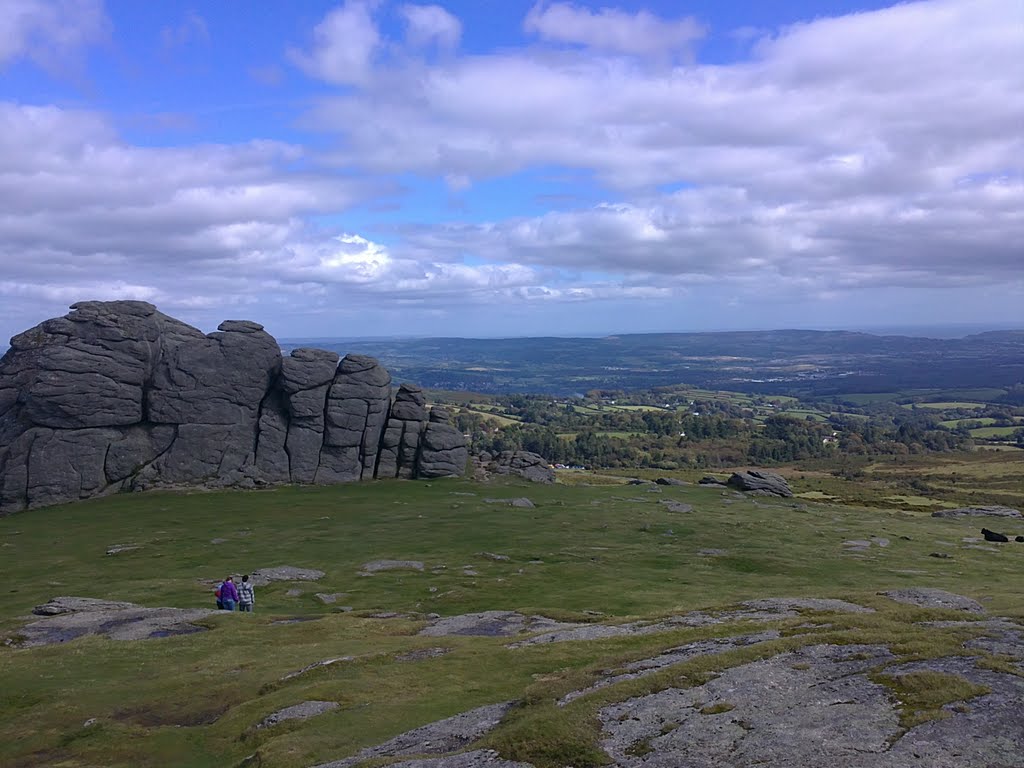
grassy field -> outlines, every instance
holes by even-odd
[[[1017,431],[1022,428],[1020,424],[1014,426],[992,427],[983,427],[970,430],[971,437],[982,438],[1007,437],[1012,435]]]
[[[909,501],[888,510],[821,504],[812,499],[844,495],[816,487],[817,475],[791,477],[802,499],[746,499],[719,488],[667,487],[652,491],[580,472],[574,485],[474,484],[468,481],[386,482],[245,492],[127,494],[0,518],[0,539],[6,588],[0,595],[0,632],[13,640],[0,648],[0,762],[3,766],[242,766],[297,768],[339,758],[411,728],[476,706],[514,698],[525,702],[514,717],[486,740],[504,755],[544,766],[597,765],[594,708],[652,687],[689,684],[707,671],[707,660],[671,668],[653,678],[611,686],[559,710],[553,699],[593,681],[604,671],[693,639],[736,631],[726,625],[661,634],[507,649],[501,637],[418,637],[423,615],[504,609],[584,621],[620,622],[769,596],[840,597],[877,607],[880,613],[832,617],[818,629],[797,628],[803,619],[776,622],[785,633],[776,650],[812,642],[890,642],[902,659],[945,653],[962,634],[919,628],[913,621],[945,615],[896,605],[875,594],[880,590],[912,585],[944,588],[983,600],[990,611],[1023,617],[1024,546],[1006,545],[997,553],[964,547],[963,538],[978,535],[979,521],[934,519]],[[92,637],[43,648],[18,648],[17,635],[32,607],[60,594],[127,600],[150,606],[213,607],[209,583],[225,575],[278,565],[317,568],[327,573],[317,584],[279,582],[257,590],[257,614],[217,614],[205,622],[211,631],[156,640],[121,642]],[[340,709],[310,720],[257,731],[253,726],[272,711],[310,699],[337,701]],[[424,561],[425,570],[358,575],[362,563],[382,558]],[[353,659],[283,683],[282,676],[320,659],[341,656]],[[452,649],[442,657],[398,663],[395,654],[438,646]],[[890,545],[850,554],[843,541],[885,536]],[[484,500],[526,495],[537,507],[523,510]],[[346,613],[317,599],[316,593],[342,593]],[[691,513],[675,513],[659,502],[668,498],[694,505]],[[726,666],[763,651],[742,650],[714,662]],[[413,618],[373,619],[379,611],[407,612]],[[140,547],[111,557],[105,552],[116,543]],[[998,465],[1019,478],[1020,462]],[[290,624],[273,623],[289,616],[314,620]],[[997,464],[978,462],[973,467],[991,474]]]

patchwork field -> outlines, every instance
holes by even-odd
[[[297,768],[340,760],[419,726],[482,706],[511,702],[497,727],[462,741],[453,750],[481,747],[498,751],[480,760],[518,760],[541,766],[624,764],[658,746],[683,719],[629,737],[612,714],[670,689],[704,697],[686,712],[727,724],[753,703],[713,693],[714,678],[788,660],[789,675],[859,660],[891,713],[890,739],[969,710],[1000,685],[1024,676],[1018,663],[991,644],[969,652],[1002,682],[955,670],[948,658],[965,656],[964,643],[992,631],[987,615],[1024,622],[1024,544],[980,542],[982,526],[1024,535],[1024,520],[937,519],[909,499],[893,500],[892,510],[821,504],[832,494],[794,477],[797,499],[751,498],[716,487],[595,484],[582,472],[574,485],[475,484],[469,481],[387,482],[247,492],[122,495],[0,518],[0,542],[7,588],[0,595],[0,758],[3,766],[251,766]],[[190,609],[213,607],[212,584],[224,576],[283,566],[323,571],[317,580],[280,580],[258,587],[255,614],[210,613],[191,622],[203,632],[119,641],[117,621],[49,645],[34,645],[63,619],[30,613],[52,598],[66,595]],[[944,605],[909,606],[878,593],[916,587],[943,589],[979,601],[983,615]],[[324,713],[258,727],[268,716],[302,702],[326,702]],[[742,606],[759,598],[828,598],[849,601],[862,609],[787,602]],[[567,624],[575,640],[520,645],[545,628]],[[455,623],[464,629],[446,631],[445,619],[485,611],[517,612]],[[847,648],[847,657],[818,659],[822,648]],[[937,664],[947,665],[909,673],[907,664]],[[925,620],[950,620],[950,625],[923,626]],[[534,507],[509,504],[525,496]]]

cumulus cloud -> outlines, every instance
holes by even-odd
[[[692,16],[671,20],[661,18],[645,10],[632,13],[613,8],[602,8],[596,11],[570,3],[559,2],[549,3],[539,2],[529,12],[524,22],[524,28],[545,40],[580,45],[597,50],[646,57],[674,56],[682,52],[688,55],[694,42],[704,37],[706,29]]]
[[[586,45],[587,49],[545,57],[527,48],[410,69],[385,66],[376,71],[371,105],[369,90],[323,99],[311,117],[322,130],[338,134],[337,161],[380,173],[418,172],[468,182],[553,166],[594,173],[616,204],[481,225],[427,227],[412,236],[419,245],[501,261],[692,279],[697,274],[809,281],[825,290],[896,284],[1020,283],[1018,244],[1023,238],[1024,121],[1024,10],[1015,0],[934,0],[799,24],[762,36],[750,57],[732,64],[649,67],[629,57],[635,29],[664,48],[693,38],[697,27],[641,14],[589,10],[562,3],[535,5],[526,26],[549,39]]]
[[[307,74],[333,84],[343,85],[364,83],[368,78],[373,60],[381,41],[380,34],[371,13],[377,4],[375,0],[348,0],[345,4],[329,12],[313,29],[311,49],[307,51],[296,48],[289,49],[289,59]]]
[[[458,45],[462,31],[461,22],[442,7],[435,5],[403,5],[398,9],[406,24],[408,42],[416,47],[434,44],[443,49],[454,49]]]
[[[383,301],[416,301],[427,307],[483,303],[544,282],[546,270],[512,264],[464,264],[458,256],[436,258],[404,248],[399,252],[356,233],[332,234],[308,223],[311,215],[341,211],[382,191],[373,184],[314,169],[299,173],[293,166],[311,160],[301,147],[267,141],[168,148],[140,147],[123,141],[106,118],[93,112],[0,103],[0,197],[6,201],[0,216],[0,294],[5,309],[1,333],[14,334],[20,317],[59,314],[71,302],[88,298],[148,300],[196,322],[238,308],[297,300],[309,313],[344,302],[346,308],[373,308]]]
[[[954,305],[957,296],[987,307],[1024,297],[1019,243],[1024,242],[1024,98],[1024,9],[1014,0],[916,2],[759,32],[743,59],[712,65],[684,61],[699,33],[690,21],[556,3],[535,5],[524,22],[545,44],[460,55],[461,24],[438,6],[399,6],[406,43],[385,39],[374,17],[385,9],[366,0],[349,0],[318,21],[308,45],[287,54],[305,74],[340,87],[318,99],[302,125],[324,132],[329,154],[315,156],[297,145],[263,141],[171,147],[129,145],[100,113],[0,103],[0,263],[4,267],[0,293],[13,318],[22,302],[136,295],[195,320],[225,306],[360,317],[392,307],[438,314],[454,307],[477,318],[528,303],[535,309],[585,303],[668,311],[677,305],[800,306],[811,299],[838,305],[854,295],[863,307],[898,299],[902,289]],[[412,225],[396,217],[394,226],[374,233],[344,224],[346,208],[372,200],[396,206],[398,181],[413,176],[435,179],[470,202],[479,183],[539,170],[599,185],[586,190],[587,205],[572,201],[576,182],[551,184],[549,213]],[[447,55],[422,57],[433,46]]]
[[[63,71],[70,61],[74,61],[86,46],[103,41],[109,33],[109,22],[104,11],[102,0],[5,0],[0,11],[0,69],[13,60],[25,57],[52,71]]]

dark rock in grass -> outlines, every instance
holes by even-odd
[[[111,601],[98,599],[69,596],[54,597],[46,603],[35,607],[32,612],[37,615],[46,616],[54,616],[69,613],[105,611],[110,611],[136,607],[133,603],[121,601]]]
[[[1006,535],[992,531],[986,528],[982,528],[981,531],[985,540],[992,542],[1008,542],[1009,540]]]
[[[334,701],[318,701],[314,700],[300,703],[280,710],[268,716],[255,727],[260,728],[267,728],[284,721],[297,719],[304,720],[338,708],[339,704]]]
[[[720,479],[710,475],[706,475],[699,480],[698,485],[725,486],[727,482]]]
[[[373,358],[350,354],[339,362],[335,352],[299,348],[283,360],[278,343],[257,324],[249,321],[225,321],[210,335],[163,314],[144,301],[78,302],[65,317],[51,319],[13,338],[8,352],[0,359],[0,514],[120,491],[182,486],[241,487],[280,483],[328,483],[374,478],[390,414],[403,426],[381,476],[437,477],[463,474],[466,462],[465,438],[442,418],[443,408],[428,418],[415,387],[407,387],[392,410],[389,373]]]
[[[370,759],[414,755],[442,755],[463,749],[497,727],[515,703],[510,701],[481,707],[413,729],[377,746],[364,749],[352,757],[319,765],[315,768],[345,768]],[[466,759],[466,755],[454,756],[432,764],[445,767],[459,765],[469,766],[499,764],[479,761],[486,758],[487,753],[481,758],[474,758],[469,762],[459,762]],[[417,760],[400,764],[410,766],[427,764],[432,761]],[[501,761],[500,765],[522,765]]]
[[[501,758],[498,752],[491,750],[474,750],[444,757],[416,759],[388,764],[390,768],[534,768],[532,764],[510,761]]]
[[[525,633],[557,631],[579,626],[556,621],[542,616],[527,616],[511,611],[487,611],[439,619],[419,632],[420,635],[433,637],[452,636],[470,636],[507,637]]]
[[[934,558],[941,559],[951,559],[952,556],[947,553],[937,552],[929,553],[929,556]]]
[[[219,612],[206,609],[148,608],[131,603],[74,597],[58,597],[43,605],[36,607],[33,612],[46,618],[27,624],[20,632],[25,647],[40,646],[62,643],[86,635],[101,635],[116,640],[145,640],[203,631],[204,627],[191,623]]]
[[[779,474],[763,470],[753,470],[746,472],[733,473],[726,484],[745,492],[762,492],[768,495],[784,497],[792,497],[793,493],[787,481]]]
[[[677,478],[661,477],[655,480],[655,483],[659,485],[670,486],[685,486],[690,484]]]
[[[687,513],[692,511],[693,509],[692,505],[668,499],[664,499],[660,503],[666,507],[670,512],[681,513]]]
[[[648,485],[654,485],[653,481],[637,478],[632,478],[627,481],[627,485],[639,486]]]
[[[1016,518],[1020,518],[1024,517],[1021,511],[1013,508],[998,505],[988,506],[966,507],[951,509],[944,509],[932,513],[931,517],[942,518],[950,518],[968,516],[986,516]]]
[[[318,580],[324,576],[324,572],[316,569],[300,568],[289,566],[274,567],[257,569],[250,574],[250,582],[255,586],[264,586],[273,581],[313,581]]]
[[[399,654],[394,657],[396,661],[403,662],[407,662],[420,661],[438,657],[449,653],[454,649],[446,647],[431,647],[411,651]]]
[[[879,593],[897,602],[928,608],[937,608],[951,610],[956,610],[980,614],[985,612],[981,604],[970,598],[933,588],[916,587],[886,591]]]
[[[534,482],[551,483],[555,482],[555,472],[546,459],[535,453],[524,451],[504,451],[494,456],[487,454],[481,454],[474,458],[474,474],[479,479],[486,480],[492,475],[512,475],[519,476]]]

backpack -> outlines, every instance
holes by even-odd
[[[219,599],[221,598],[221,594],[223,583],[219,583],[216,587],[214,591],[215,598]]]

